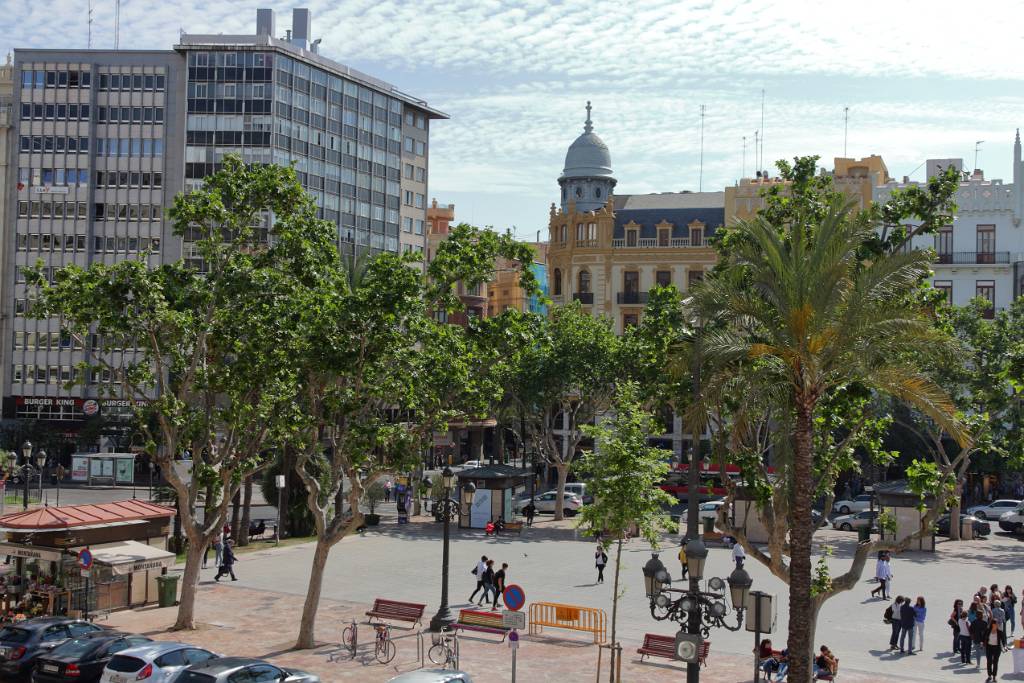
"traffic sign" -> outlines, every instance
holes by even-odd
[[[514,584],[510,584],[503,590],[503,599],[505,607],[509,610],[518,611],[525,605],[525,591],[518,585]]]
[[[78,563],[82,569],[90,569],[93,563],[93,557],[91,552],[87,547],[78,552]]]
[[[513,629],[508,635],[508,640],[510,649],[515,650],[518,648],[519,640],[519,636],[516,630]],[[526,616],[524,614],[516,612],[511,614],[516,614],[520,616]]]
[[[502,624],[504,628],[515,629],[526,629],[526,614],[518,611],[503,610],[502,615]]]

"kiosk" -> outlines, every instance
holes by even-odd
[[[456,474],[458,481],[458,490],[462,490],[466,482],[473,482],[476,488],[471,506],[460,502],[461,512],[459,519],[459,528],[484,528],[488,522],[502,517],[505,521],[512,521],[514,514],[513,502],[515,487],[527,485],[533,470],[516,468],[508,465],[495,464],[461,471]]]

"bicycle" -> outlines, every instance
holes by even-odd
[[[356,657],[358,644],[358,626],[355,620],[352,620],[351,624],[342,630],[341,646],[348,651],[350,658],[354,659]],[[329,657],[329,661],[335,661],[337,653],[332,653]]]
[[[434,638],[435,642],[428,652],[428,657],[432,663],[447,668],[457,669],[457,643],[455,633],[449,629],[442,629]]]
[[[387,664],[395,657],[396,651],[396,647],[390,636],[390,626],[386,624],[373,624],[376,632],[375,645],[375,656],[378,661],[383,664]]]

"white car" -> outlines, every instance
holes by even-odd
[[[473,683],[473,680],[469,674],[461,671],[442,669],[421,669],[401,674],[395,678],[389,679],[388,683]]]
[[[836,501],[833,505],[833,511],[845,515],[856,512],[860,512],[870,509],[873,494],[869,493],[865,493],[857,496],[851,500],[842,500]]]
[[[1000,499],[984,505],[978,505],[970,507],[966,511],[967,515],[972,515],[980,519],[993,519],[998,520],[1003,514],[1014,511],[1023,501],[1010,499]]]
[[[176,678],[179,672],[187,667],[220,656],[212,652],[186,643],[156,641],[145,645],[123,650],[114,655],[104,669],[100,683],[135,683],[139,681],[146,683],[168,683]]]
[[[478,468],[483,466],[483,462],[476,460],[471,460],[466,462],[459,466],[462,469],[471,469]]]
[[[567,483],[565,486],[566,493],[571,493],[577,496],[582,500],[585,505],[593,502],[592,496],[587,495],[587,487],[586,483],[575,482],[573,483]]]
[[[698,510],[698,515],[700,519],[712,519],[717,520],[719,509],[724,505],[725,501],[723,500],[707,501],[700,504]]]
[[[880,510],[866,510],[853,514],[838,516],[832,520],[832,527],[837,530],[850,531],[857,528],[869,527],[874,528]]]
[[[537,513],[546,512],[553,513],[556,505],[557,491],[549,491],[545,493],[537,496],[533,499],[535,503],[535,509]],[[582,500],[576,495],[566,491],[563,498],[563,509],[566,516],[574,516],[583,505]],[[517,513],[522,514],[524,508],[530,504],[531,500],[527,498],[516,502],[515,507]]]

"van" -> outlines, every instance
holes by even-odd
[[[1024,503],[1022,503],[1014,509],[1001,515],[998,521],[1000,529],[1006,531],[1013,533],[1019,532],[1024,524]]]

